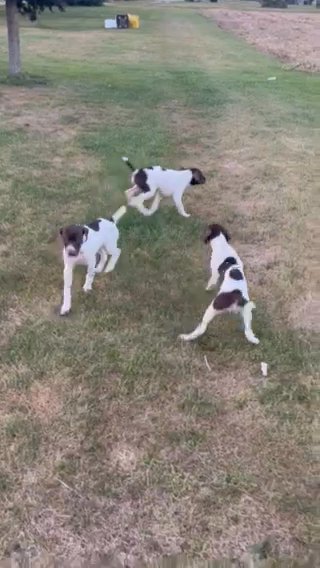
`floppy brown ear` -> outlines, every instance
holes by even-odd
[[[83,236],[87,237],[86,238],[87,240],[88,236],[88,232],[89,232],[88,228],[84,227],[83,226],[82,234],[83,232]]]
[[[194,169],[192,169],[193,178],[197,181],[200,181],[200,175],[201,175],[199,171],[200,170]]]
[[[231,239],[230,235],[227,230],[225,230],[222,226],[222,232],[225,237],[228,243]]]
[[[204,234],[203,242],[206,244],[208,244],[210,242],[211,238],[211,232],[208,228]]]

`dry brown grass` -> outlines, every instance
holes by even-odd
[[[300,328],[317,330],[319,295],[318,290],[319,272],[313,249],[309,247],[311,233],[318,242],[318,230],[314,223],[316,195],[313,168],[316,158],[316,140],[317,132],[292,126],[278,127],[273,124],[266,126],[265,117],[277,113],[277,109],[266,103],[265,114],[259,118],[250,110],[245,111],[242,104],[230,105],[222,120],[208,123],[207,118],[196,112],[186,115],[177,102],[165,107],[164,112],[169,116],[173,131],[182,130],[180,147],[185,164],[193,163],[197,154],[198,165],[211,174],[210,191],[196,189],[187,195],[186,201],[188,206],[207,222],[211,222],[213,218],[225,218],[238,249],[242,255],[251,274],[251,286],[258,288],[274,317]],[[242,223],[246,224],[247,230],[251,235],[250,242],[241,242]],[[288,280],[293,258],[296,272],[294,286],[289,285]],[[197,141],[190,143],[190,132],[204,132]],[[286,299],[279,312],[279,301],[284,295]],[[303,191],[305,187],[310,187],[310,191]],[[295,211],[299,212],[299,216],[294,216]],[[282,246],[285,238],[286,246]]]
[[[318,21],[317,14],[287,13],[275,11],[258,12],[250,11],[246,12],[234,10],[226,10],[216,9],[212,11],[207,10],[203,12],[205,16],[210,17],[223,29],[234,32],[265,53],[273,55],[285,62],[295,65],[301,69],[315,72],[320,70],[320,42],[318,30]]]

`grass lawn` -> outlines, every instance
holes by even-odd
[[[197,13],[197,4],[183,8],[140,3],[129,9],[142,17],[140,31],[104,31],[103,19],[129,8],[126,4],[96,9],[68,9],[65,14],[43,14],[37,27],[22,21],[21,38],[25,78],[14,86],[6,80],[6,35],[1,7],[0,66],[0,349],[0,558],[17,543],[24,549],[53,554],[70,567],[71,558],[85,558],[83,566],[103,555],[126,559],[128,564],[162,557],[210,559],[239,558],[245,550],[268,539],[274,566],[280,566],[280,558],[303,559],[316,543],[316,430],[314,423],[317,324],[316,269],[316,140],[319,124],[319,76],[283,70],[281,65],[216,27],[213,22]],[[150,219],[131,210],[120,224],[122,255],[113,274],[97,276],[92,294],[84,296],[81,289],[85,273],[80,267],[76,273],[72,316],[62,319],[56,315],[62,292],[62,269],[57,233],[61,225],[111,214],[122,204],[130,175],[120,158],[124,153],[137,165],[201,166],[207,176],[207,185],[188,190],[184,205],[192,218],[182,219],[169,201]],[[206,335],[193,345],[179,343],[177,336],[194,328],[211,297],[204,289],[208,275],[208,252],[200,241],[206,223],[216,220],[226,225],[245,264],[252,297],[257,304],[253,327],[261,342],[256,348],[247,343],[233,318],[214,321]],[[262,380],[260,361],[269,363],[269,377]]]

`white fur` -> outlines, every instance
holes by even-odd
[[[248,286],[243,270],[243,263],[233,247],[227,241],[224,235],[221,233],[217,237],[213,238],[210,242],[212,248],[211,261],[211,275],[206,289],[209,290],[216,285],[220,276],[218,270],[219,266],[229,257],[234,257],[238,264],[231,265],[225,272],[220,288],[216,297],[223,293],[228,293],[237,290],[241,291],[242,297],[248,301],[243,307],[233,303],[230,307],[221,310],[214,309],[214,301],[211,303],[205,312],[201,322],[194,331],[188,334],[182,334],[179,336],[182,340],[191,341],[204,334],[209,324],[215,316],[227,312],[239,313],[243,320],[245,335],[248,341],[254,344],[258,344],[259,340],[254,334],[252,330],[252,311],[256,305],[249,299]],[[239,269],[243,276],[243,280],[236,280],[230,277],[230,272],[235,268]]]
[[[212,250],[211,255],[210,264],[211,272],[211,276],[208,282],[206,289],[208,291],[212,289],[217,283],[219,278],[219,274],[218,269],[220,265],[224,262],[226,258],[231,257],[235,258],[239,267],[243,272],[243,264],[239,256],[233,247],[231,246],[222,233],[215,238],[210,240],[210,245]]]
[[[87,273],[83,289],[86,293],[91,290],[95,274],[104,271],[106,273],[113,271],[122,251],[117,245],[119,235],[119,231],[116,222],[126,213],[126,207],[122,206],[116,212],[113,216],[114,222],[107,219],[100,218],[99,230],[96,231],[85,225],[82,226],[88,230],[87,238],[85,235],[78,256],[69,256],[68,252],[72,252],[72,245],[63,248],[64,272],[64,279],[63,302],[59,315],[66,315],[71,309],[71,292],[73,277],[73,270],[76,265],[81,264],[87,265]],[[99,252],[101,256],[98,266],[96,268],[96,256]]]
[[[134,185],[125,192],[126,194],[129,206],[134,207],[141,213],[146,216],[152,215],[158,208],[160,203],[161,197],[172,197],[178,212],[185,217],[190,217],[190,214],[186,213],[182,201],[183,194],[192,180],[193,175],[191,169],[180,170],[168,169],[164,170],[159,166],[154,166],[153,169],[147,168],[143,170],[147,176],[147,183],[150,189],[148,192],[141,192],[139,188],[135,183],[135,176],[139,170],[137,168],[132,175],[131,180]],[[154,201],[149,209],[144,206],[144,201],[154,197]],[[122,157],[123,161],[128,162],[128,158]]]

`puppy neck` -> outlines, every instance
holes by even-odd
[[[225,237],[221,232],[219,235],[215,237],[210,240],[210,245],[213,251],[216,249],[221,248],[221,247],[226,245],[227,243],[227,241]]]

